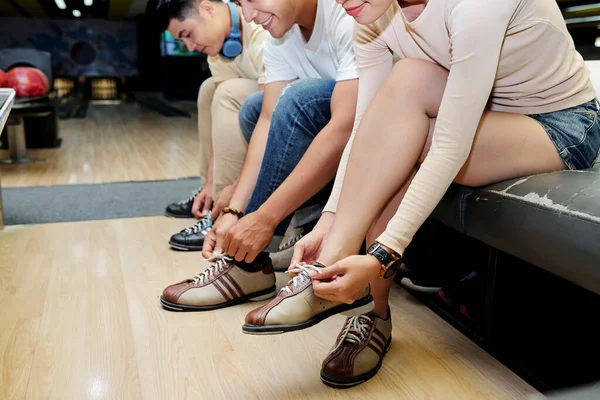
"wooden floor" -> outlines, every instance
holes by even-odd
[[[60,120],[60,136],[63,140],[62,146],[56,149],[29,149],[26,156],[45,159],[41,163],[1,166],[1,187],[15,187],[139,181],[174,179],[198,175],[198,140],[196,114],[189,118],[167,118],[134,102],[115,106],[93,105],[89,107],[87,118]],[[8,151],[0,151],[0,159],[8,157]]]
[[[319,381],[320,365],[341,327],[343,317],[335,316],[307,330],[278,336],[248,336],[241,333],[244,315],[258,304],[247,304],[207,313],[174,313],[161,309],[158,299],[163,287],[199,273],[206,266],[197,253],[174,252],[166,246],[169,235],[189,225],[191,221],[154,217],[147,218],[7,227],[0,236],[0,399],[278,399],[521,399],[535,390],[402,290],[394,287],[391,300],[394,328],[392,346],[377,377],[358,387],[344,391],[329,389]],[[195,121],[178,118],[166,119],[131,104],[117,108],[91,108],[88,120],[61,121],[63,148],[30,153],[47,157],[47,162],[31,166],[3,167],[3,185],[18,186],[165,179],[197,174]],[[287,278],[281,275],[278,282],[281,286]]]

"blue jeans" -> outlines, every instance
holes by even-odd
[[[567,167],[572,170],[578,170],[590,168],[598,158],[600,151],[600,108],[597,100],[595,99],[578,106],[542,114],[533,114],[529,116],[541,124],[550,137]]]
[[[335,85],[335,81],[319,79],[301,79],[293,82],[283,90],[273,110],[264,157],[255,187],[245,212],[250,213],[256,211],[287,178],[298,164],[306,151],[320,131],[329,123],[331,116],[330,106],[331,98]],[[263,93],[258,92],[249,96],[244,103],[239,113],[240,126],[245,139],[249,142],[259,117],[262,105]],[[297,213],[301,213],[301,209],[323,208],[331,191],[331,183],[311,199],[308,199]],[[289,215],[275,230],[275,237],[282,237],[290,224],[293,215]],[[308,219],[318,219],[321,210],[310,215],[314,215]],[[304,221],[299,224],[297,220],[297,225],[302,225],[313,221]]]

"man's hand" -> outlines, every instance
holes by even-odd
[[[235,191],[237,182],[223,188],[213,205],[212,216],[213,220],[217,220],[219,216],[223,209],[229,205],[234,192]]]
[[[210,211],[213,202],[212,195],[212,183],[206,183],[202,191],[197,194],[194,200],[192,207],[192,214],[198,219],[199,219],[207,215]]]
[[[227,234],[230,230],[238,221],[238,217],[232,214],[224,214],[216,221],[211,231],[206,236],[204,240],[202,252],[203,257],[208,259],[214,256],[226,253],[223,248],[222,244]]]
[[[224,241],[223,246],[227,254],[233,257],[238,261],[252,262],[260,252],[264,250],[272,239],[278,222],[268,216],[263,214],[259,211],[249,214],[244,217],[234,226],[229,231]]]

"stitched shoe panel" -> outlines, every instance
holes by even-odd
[[[275,277],[270,259],[266,260],[259,271],[255,272],[244,271],[237,266],[232,258],[225,256],[213,259],[213,264],[203,272],[192,279],[170,286],[165,289],[161,298],[161,302],[166,308],[181,311],[205,311],[229,306],[253,300],[259,300],[272,297],[276,292]]]
[[[281,289],[275,298],[267,304],[254,310],[247,314],[243,328],[244,333],[259,334],[280,333],[307,328],[337,313],[361,313],[370,311],[373,307],[373,301],[367,286],[364,295],[353,304],[347,304],[325,300],[317,297],[314,293],[311,280],[307,274],[312,270],[317,270],[321,268],[313,265],[304,265],[290,271],[299,274],[288,282],[287,286]]]
[[[391,334],[392,328],[391,317],[386,320],[380,318],[373,314],[366,314],[348,318],[336,340],[335,344],[322,364],[321,379],[327,385],[335,387],[349,387],[357,385],[373,377],[378,371],[391,342]]]

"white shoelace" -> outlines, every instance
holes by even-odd
[[[195,198],[200,192],[202,189],[202,187],[200,187],[200,188],[192,192],[191,196],[190,197],[179,202],[177,203],[180,205],[184,205],[190,202],[193,202]]]
[[[299,274],[293,278],[288,282],[287,286],[284,287],[280,290],[291,294],[292,292],[291,285],[295,288],[299,287],[303,283],[307,280],[310,280],[310,277],[307,275],[312,271],[319,271],[320,268],[310,264],[302,265],[297,263],[293,269],[286,271],[286,273],[294,273]]]
[[[332,352],[335,352],[342,344],[345,341],[352,343],[357,343],[365,339],[365,337],[368,331],[371,320],[368,316],[364,315],[360,315],[349,318],[338,343]]]
[[[279,251],[282,251],[288,249],[296,244],[299,240],[303,238],[303,232],[301,229],[300,231],[296,233],[285,242],[279,245]]]
[[[187,228],[184,229],[184,233],[188,235],[192,234],[199,233],[199,232],[205,234],[209,232],[212,227],[213,223],[212,216],[209,214],[199,220],[194,226]]]
[[[215,276],[213,275],[222,271],[226,265],[234,260],[233,258],[226,255],[219,255],[208,260],[213,263],[213,264],[203,272],[193,278],[194,285],[202,284]]]

